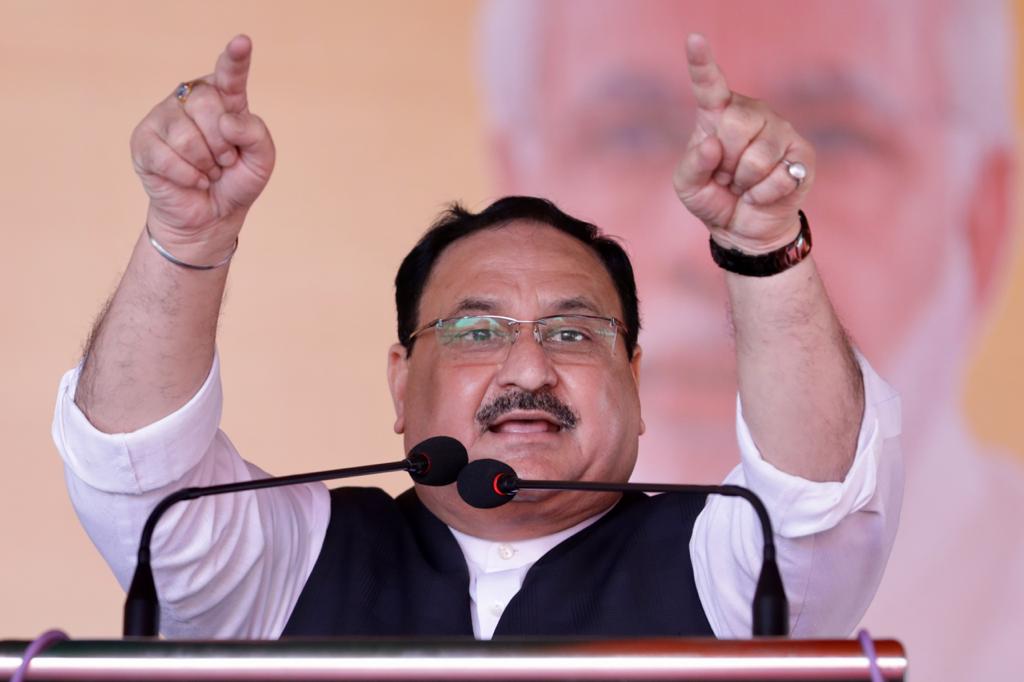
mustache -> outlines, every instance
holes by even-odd
[[[478,410],[475,416],[477,422],[484,431],[503,415],[516,410],[544,411],[553,417],[562,429],[568,430],[576,428],[580,418],[574,410],[550,393],[532,393],[524,391],[511,391],[494,398]]]

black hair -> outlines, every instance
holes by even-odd
[[[578,240],[590,248],[601,260],[612,280],[619,296],[625,328],[623,335],[628,357],[632,360],[640,327],[639,306],[633,269],[625,251],[617,241],[605,235],[594,225],[569,216],[549,200],[529,196],[510,196],[499,199],[479,213],[474,213],[454,202],[441,214],[404,259],[395,278],[395,291],[398,337],[407,354],[411,354],[414,340],[411,336],[418,327],[419,303],[433,267],[445,249],[456,241],[482,230],[500,227],[514,221],[531,221],[549,226]]]

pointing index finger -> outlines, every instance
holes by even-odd
[[[712,56],[710,48],[706,39],[703,35],[694,33],[687,37],[687,55],[689,72],[693,91],[699,109],[711,114],[719,114],[725,109],[731,100],[732,94],[724,75]]]
[[[246,35],[238,35],[229,42],[219,57],[214,72],[214,83],[219,90],[227,112],[234,113],[240,113],[247,111],[247,97],[246,84],[251,61],[252,43]]]

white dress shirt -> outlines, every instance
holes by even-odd
[[[778,558],[790,605],[791,632],[795,636],[846,636],[861,618],[877,588],[896,534],[902,491],[902,465],[899,452],[899,399],[861,358],[865,382],[865,410],[854,463],[843,482],[815,483],[781,472],[761,458],[738,409],[737,427],[742,463],[728,475],[726,482],[750,487],[762,497],[773,519]],[[331,513],[328,491],[322,483],[206,498],[171,507],[153,535],[152,561],[161,601],[162,633],[185,638],[275,638],[281,634],[318,557]],[[95,429],[73,402],[80,368],[67,372],[60,383],[52,434],[65,464],[65,476],[73,504],[85,528],[125,589],[134,569],[139,533],[147,515],[158,500],[175,489],[263,477],[267,474],[241,458],[219,426],[222,398],[218,359],[197,394],[178,411],[132,433],[106,434]],[[754,511],[741,499],[712,496],[696,521],[689,544],[698,594],[713,631],[717,637],[737,638],[750,636],[752,598],[761,562],[761,531]],[[548,550],[594,521],[596,517],[551,536],[515,543],[495,543],[453,532],[468,561],[474,633],[484,639],[492,634],[504,607],[519,589],[530,566]]]
[[[611,510],[611,507],[604,511],[562,531],[541,537],[511,542],[496,542],[475,537],[450,528],[465,557],[469,575],[469,591],[471,602],[471,612],[474,634],[478,639],[491,639],[505,608],[520,589],[527,573],[534,563],[557,545],[594,523]]]

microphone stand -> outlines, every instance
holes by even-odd
[[[150,546],[155,526],[165,511],[178,502],[214,495],[323,481],[397,471],[408,471],[415,481],[428,485],[445,485],[453,482],[467,459],[465,448],[455,439],[439,436],[427,440],[414,447],[407,458],[401,461],[344,468],[199,487],[183,488],[164,497],[149,514],[141,534],[136,568],[127,594],[124,608],[123,635],[127,637],[156,637],[159,630],[159,603],[152,570]]]
[[[544,480],[526,480],[515,477],[513,485],[517,489],[614,492],[642,492],[649,493],[682,492],[707,495],[711,494],[743,498],[752,506],[761,523],[764,538],[762,564],[753,600],[753,636],[789,636],[788,603],[777,562],[771,521],[766,508],[758,496],[749,489],[735,485],[650,484],[637,483],[612,484],[599,482]],[[505,492],[505,482],[514,475],[506,475],[496,482],[497,488]]]
[[[690,494],[711,494],[743,498],[752,505],[761,523],[763,535],[763,558],[752,606],[752,635],[757,636],[789,636],[788,604],[777,562],[770,517],[762,501],[754,492],[741,486],[729,485],[656,484],[552,480],[527,480],[519,478],[512,467],[498,460],[482,459],[467,464],[458,476],[458,491],[465,503],[478,508],[493,508],[511,501],[518,491],[528,489],[541,490],[613,492],[678,492]]]

